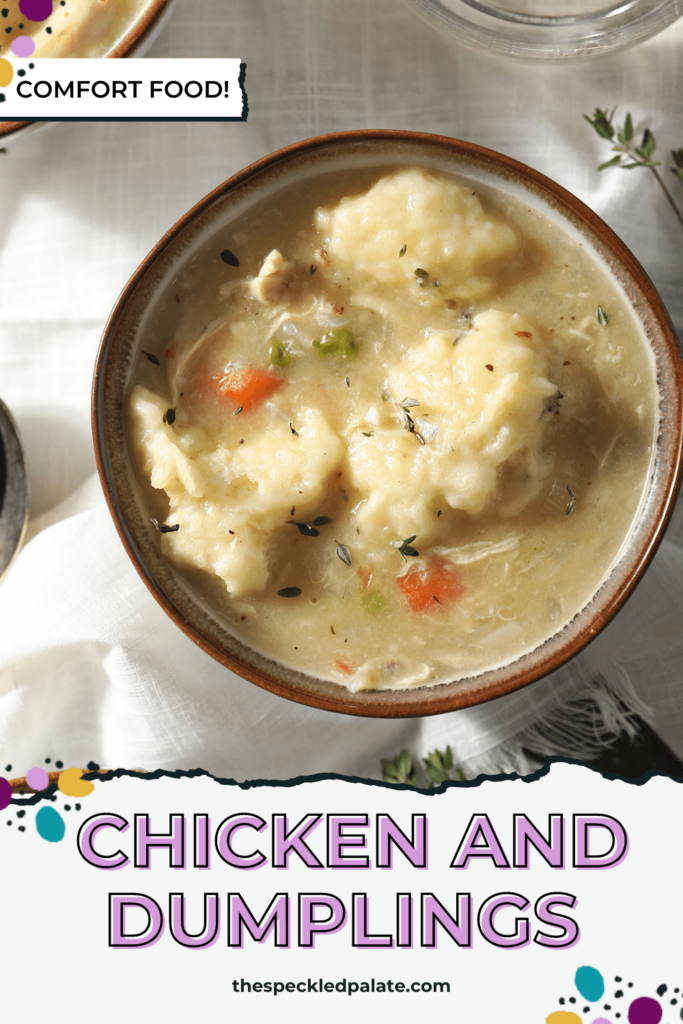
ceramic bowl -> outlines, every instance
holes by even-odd
[[[290,700],[336,712],[373,717],[415,717],[455,710],[505,695],[546,675],[580,651],[611,619],[633,591],[659,543],[672,510],[680,480],[683,371],[674,329],[652,283],[624,244],[590,209],[561,187],[539,173],[501,154],[451,138],[396,131],[366,130],[339,133],[301,142],[261,159],[219,186],[185,215],[157,244],[125,287],[106,326],[96,366],[93,391],[93,423],[97,463],[109,506],[124,546],[147,587],[175,623],[209,655],[252,682]],[[125,428],[126,399],[148,335],[166,302],[172,307],[173,283],[198,254],[217,243],[216,238],[233,219],[293,183],[305,182],[310,176],[360,167],[387,167],[409,164],[453,172],[521,198],[581,242],[611,277],[636,311],[657,362],[661,426],[653,474],[641,517],[622,549],[617,566],[587,606],[562,630],[533,651],[509,664],[467,679],[411,689],[352,692],[335,683],[306,675],[277,663],[245,645],[231,634],[227,621],[159,552],[157,536],[150,527],[149,502],[132,468]]]
[[[29,481],[25,458],[15,421],[6,405],[0,399],[0,583],[4,579],[19,552],[25,536],[29,517]]]
[[[106,56],[110,58],[141,57],[147,52],[162,31],[177,0],[150,0],[140,16]],[[24,137],[43,128],[51,122],[5,121],[0,123],[0,140],[3,144],[14,141],[19,137]]]

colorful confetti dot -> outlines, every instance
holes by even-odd
[[[65,796],[82,797],[86,796],[92,792],[95,785],[91,782],[82,780],[83,770],[79,768],[69,768],[62,772],[58,779],[58,788]]]
[[[581,1024],[581,1017],[570,1011],[555,1011],[546,1018],[546,1024]]]
[[[37,22],[46,20],[52,14],[53,8],[53,0],[19,0],[19,7],[21,14],[28,19]]]
[[[49,784],[49,776],[42,768],[34,767],[27,772],[26,779],[28,785],[35,791],[41,791],[47,788]]]
[[[4,58],[0,58],[0,87],[8,87],[14,77],[14,72],[11,62]]]
[[[605,989],[604,979],[600,972],[594,967],[587,966],[583,966],[577,969],[575,976],[575,981],[576,987],[582,996],[587,1000],[594,1002],[598,1000],[603,996]]]
[[[4,778],[0,778],[0,809],[6,808],[10,803],[12,795],[12,789],[8,780]]]
[[[658,1001],[649,997],[641,997],[634,1000],[630,1005],[628,1011],[628,1021],[632,1024],[659,1024],[663,1015],[662,1007]]]
[[[18,57],[28,57],[32,55],[36,49],[36,45],[33,39],[27,36],[19,36],[12,41],[11,48],[11,52]]]
[[[48,842],[58,842],[62,840],[65,834],[65,822],[59,813],[53,808],[49,806],[44,806],[38,810],[35,821],[37,830],[40,836]]]
[[[599,1017],[601,1018],[597,1018],[591,1023],[594,1024],[611,1024],[611,1022],[607,1019],[603,1017]]]

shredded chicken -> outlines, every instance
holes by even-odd
[[[286,260],[278,250],[274,248],[264,260],[258,275],[252,279],[249,285],[250,290],[254,297],[265,303],[273,304],[282,298],[282,293],[294,280],[294,265]]]

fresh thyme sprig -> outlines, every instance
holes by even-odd
[[[382,759],[381,763],[384,782],[396,784],[405,784],[417,786],[417,777],[412,760],[407,750],[404,749],[399,755],[393,759]]]
[[[675,166],[670,169],[676,175],[681,182],[683,182],[683,146],[678,150],[672,150],[672,156],[674,160]]]
[[[395,759],[383,759],[381,763],[384,781],[390,783],[397,784],[401,783],[419,787],[417,771],[407,750],[403,750]],[[448,745],[445,751],[435,750],[422,759],[426,776],[429,781],[427,786],[421,788],[433,788],[450,779],[454,764],[452,750]],[[455,778],[459,781],[464,781],[464,775],[459,767],[455,767]]]
[[[405,562],[407,562],[407,557],[418,557],[419,553],[415,548],[411,546],[417,535],[414,534],[405,539],[401,542],[396,541],[394,545]]]
[[[453,754],[449,745],[445,751],[435,750],[422,760],[423,762],[426,774],[429,779],[431,784],[430,788],[435,787],[446,781],[450,780],[450,774],[453,767]],[[464,776],[460,769],[456,767],[455,771],[458,781],[463,781]]]
[[[617,155],[597,167],[599,171],[614,166],[619,166],[626,170],[641,167],[648,168],[653,174],[675,213],[679,222],[683,228],[683,216],[657,168],[661,166],[661,162],[653,159],[656,149],[656,139],[650,128],[645,128],[640,146],[634,141],[634,129],[631,114],[627,114],[623,127],[619,130],[613,124],[616,107],[610,112],[596,107],[593,118],[583,115],[600,137],[612,143],[612,150]],[[683,148],[671,152],[675,165],[670,169],[683,183]]]

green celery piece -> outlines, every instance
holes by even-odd
[[[274,367],[282,369],[292,361],[292,356],[284,342],[276,340],[274,340],[270,346],[269,355],[269,364]]]
[[[314,340],[313,345],[321,359],[325,359],[338,354],[343,358],[354,357],[357,353],[356,337],[348,327],[338,327],[324,334],[321,338]]]
[[[372,614],[375,614],[383,609],[386,603],[384,595],[378,590],[372,589],[362,594],[361,601],[364,610]]]

